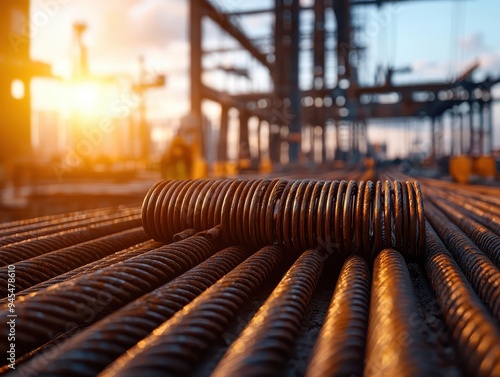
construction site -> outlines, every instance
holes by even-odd
[[[500,116],[498,110],[500,74],[494,4],[491,0],[259,0],[252,2],[225,0],[111,0],[104,4],[94,0],[3,0],[0,5],[0,103],[3,135],[0,139],[0,318],[0,375],[13,376],[447,376],[500,376]]]

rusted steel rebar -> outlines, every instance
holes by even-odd
[[[220,246],[220,241],[198,236],[194,236],[182,241],[155,249],[133,258],[62,283],[51,289],[37,292],[19,299],[16,303],[16,313],[21,319],[16,328],[16,354],[20,356],[48,342],[60,341],[66,337],[72,335],[81,326],[88,325],[128,303],[164,284],[213,255]],[[8,328],[7,323],[0,323],[0,335],[7,338]],[[1,315],[6,317],[9,308],[4,304],[0,310]],[[7,352],[7,343],[3,342],[0,345],[0,352]]]
[[[0,267],[35,257],[57,250],[91,240],[141,226],[141,216],[138,214],[115,220],[107,221],[89,226],[76,228],[53,234],[34,238],[1,247],[0,248]]]
[[[428,220],[453,256],[478,295],[496,319],[500,322],[500,272],[490,259],[462,232],[459,228],[449,221],[447,217],[433,205],[429,201],[426,205],[426,214]]]
[[[51,225],[34,230],[24,230],[17,232],[15,232],[7,236],[1,236],[0,241],[0,247],[3,246],[43,236],[83,227],[91,226],[95,226],[101,223],[108,222],[112,220],[118,221],[132,215],[136,215],[140,214],[140,210],[136,208],[125,213],[109,214],[87,218],[74,220],[70,219],[68,221],[60,222],[54,225]]]
[[[453,339],[456,343],[455,348],[461,356],[461,362],[471,375],[480,377],[500,375],[500,334],[497,322],[493,319],[471,287],[460,269],[431,226],[427,223],[426,252],[425,268],[434,292],[441,308],[445,320]]]
[[[145,198],[142,212],[144,228],[154,239],[170,241],[172,234],[191,227],[198,231],[221,224],[223,236],[229,243],[259,246],[276,243],[298,253],[307,248],[319,248],[346,258],[353,248],[371,260],[382,248],[401,246],[407,258],[417,260],[422,255],[425,244],[425,226],[421,191],[418,183],[402,182],[371,182],[306,180],[260,179],[226,179],[222,180],[161,181],[152,187]]]
[[[354,255],[347,259],[340,273],[325,321],[318,336],[306,373],[306,377],[341,376],[362,376],[363,372],[365,348],[368,323],[368,313],[370,302],[370,296],[371,276],[368,264],[361,256]]]
[[[115,264],[128,259],[135,257],[153,249],[159,248],[163,244],[152,240],[144,242],[112,254],[108,256],[61,274],[43,282],[42,282],[16,293],[16,298],[46,289],[52,286],[81,275],[90,273]],[[6,302],[7,298],[0,299],[0,305]]]
[[[48,280],[59,275],[100,259],[123,249],[140,243],[149,239],[142,227],[138,227],[115,234],[103,237],[51,252],[23,261],[13,264],[16,271],[16,277],[14,285],[17,292],[27,289],[35,285]],[[7,269],[0,270],[0,299],[7,296],[8,278]]]
[[[257,290],[271,275],[279,270],[285,260],[285,253],[282,248],[268,245],[250,257],[204,292],[170,319],[157,328],[139,344],[134,347],[108,367],[100,376],[131,376],[146,375],[151,377],[160,376],[186,375],[193,370],[195,363],[218,337],[222,334],[229,322],[233,318],[240,307],[255,294]]]
[[[418,313],[418,306],[411,282],[409,273],[404,259],[400,253],[392,249],[385,249],[376,258],[374,266],[370,304],[368,332],[366,350],[366,363],[363,376],[433,376],[438,375],[435,361],[432,356],[432,352],[426,344],[420,331],[422,321]]]
[[[7,236],[13,234],[42,228],[71,221],[80,220],[115,214],[124,213],[133,210],[135,211],[139,209],[138,207],[124,207],[120,206],[118,207],[110,207],[79,211],[60,214],[43,216],[22,220],[8,222],[0,224],[0,236]]]
[[[430,197],[433,203],[457,226],[490,258],[497,268],[500,268],[500,237],[495,234],[483,225],[468,217],[462,212],[460,208],[441,199]]]
[[[307,249],[298,259],[290,269],[238,338],[234,341],[212,374],[213,377],[228,376],[274,376],[280,374],[294,345],[294,340],[300,328],[303,317],[321,274],[323,266],[322,256],[316,251]]]
[[[54,350],[48,350],[19,368],[19,375],[27,374],[34,377],[51,376],[95,376],[116,359],[144,338],[152,331],[194,299],[223,276],[234,268],[248,256],[249,252],[241,247],[231,247],[221,251],[187,272],[161,287],[132,302],[99,322],[71,338],[68,342],[60,345]]]

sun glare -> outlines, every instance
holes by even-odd
[[[101,107],[102,94],[100,85],[98,83],[88,82],[82,83],[77,83],[72,86],[73,96],[73,103],[75,110],[83,115],[94,116],[99,114]]]

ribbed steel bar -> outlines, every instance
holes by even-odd
[[[449,221],[447,217],[433,205],[427,201],[426,206],[426,217],[455,259],[478,295],[485,304],[496,319],[500,322],[500,271],[486,255],[455,225]]]
[[[431,226],[427,224],[426,250],[425,269],[439,304],[442,309],[442,313],[455,343],[455,347],[461,356],[461,362],[472,376],[500,376],[500,333],[497,324],[473,290],[462,272]]]
[[[88,325],[128,303],[164,284],[213,255],[220,246],[219,240],[202,236],[194,236],[185,240],[150,251],[136,257],[65,282],[51,288],[22,297],[16,303],[16,313],[20,319],[16,327],[16,354],[20,356],[50,341],[60,341],[66,337],[74,334],[80,326]],[[8,327],[5,321],[0,326],[0,336],[7,337]],[[8,309],[7,305],[3,305],[0,311],[0,315],[7,319]],[[7,353],[7,343],[3,342],[0,345],[0,352]]]
[[[103,216],[128,210],[129,207],[111,207],[94,209],[82,211],[78,211],[55,215],[49,215],[28,219],[9,222],[0,224],[0,236],[5,236],[30,230],[33,230],[69,221],[94,217],[99,216]]]
[[[274,376],[283,372],[283,368],[294,345],[294,341],[301,326],[301,322],[308,306],[311,297],[315,289],[323,268],[323,258],[316,250],[306,250],[298,259],[290,269],[238,338],[232,344],[212,374],[213,377],[228,376]]]
[[[404,259],[400,253],[392,249],[385,249],[379,254],[374,263],[373,278],[370,303],[368,332],[366,350],[366,363],[363,375],[367,377],[374,376],[433,376],[438,375],[435,361],[432,356],[432,352],[427,345],[420,330],[422,321],[418,314],[417,300],[414,293],[409,273]]]
[[[117,220],[108,221],[90,226],[77,228],[50,235],[43,236],[0,247],[0,267],[4,266],[35,257],[57,250],[108,235],[140,226],[142,224],[140,215],[134,215]]]
[[[18,370],[18,375],[43,376],[95,376],[116,359],[144,338],[152,331],[194,299],[223,276],[238,265],[248,256],[249,252],[241,247],[230,247],[219,252],[202,263],[163,286],[143,296],[73,337],[67,342],[58,346],[55,350],[51,349],[22,366]]]
[[[163,245],[158,242],[150,240],[112,254],[108,256],[61,274],[50,279],[32,286],[16,293],[17,298],[45,289],[80,275],[90,273],[95,271],[112,265],[137,256],[154,249],[161,247]],[[0,300],[0,305],[7,301],[7,297]]]
[[[149,239],[141,226],[130,230],[107,236],[66,248],[51,252],[23,261],[14,264],[16,272],[16,277],[14,285],[17,292],[27,289],[35,285],[48,280],[54,277],[117,252],[126,248],[140,243]],[[0,298],[6,297],[8,293],[7,288],[8,274],[8,270],[4,268],[0,272]]]
[[[140,214],[140,210],[137,208],[124,213],[120,213],[111,215],[104,215],[73,221],[66,221],[62,223],[45,227],[35,230],[31,230],[14,233],[8,236],[3,236],[0,240],[0,246],[3,246],[43,236],[83,227],[95,225],[113,220],[118,221],[132,215],[136,215]]]
[[[495,214],[494,210],[494,206],[489,205],[483,206],[471,202],[470,198],[454,195],[453,192],[449,192],[441,190],[434,190],[428,194],[437,194],[449,201],[461,207],[461,211],[467,216],[493,231],[496,235],[500,236],[500,216]]]
[[[158,376],[175,376],[186,375],[194,368],[194,363],[202,357],[203,352],[209,348],[211,343],[220,336],[230,321],[245,302],[251,298],[257,290],[271,275],[279,270],[285,258],[285,253],[282,248],[268,245],[250,257],[208,289],[171,318],[153,331],[153,333],[117,360],[98,376],[135,376],[142,375],[151,377]]]
[[[340,273],[325,321],[320,332],[307,368],[306,377],[337,376],[362,376],[368,323],[368,313],[370,302],[371,275],[368,265],[364,259],[355,255],[347,259]]]
[[[497,268],[500,268],[500,237],[495,234],[483,225],[468,217],[461,211],[460,207],[455,206],[441,199],[429,196],[429,199],[457,226],[490,258]]]
[[[455,192],[451,190],[439,189],[433,188],[432,194],[448,200],[458,205],[462,205],[465,203],[475,207],[478,209],[496,216],[500,216],[500,208],[497,203],[492,203],[483,199],[480,199],[473,196],[475,194],[470,194],[468,195],[464,193],[459,191]],[[491,201],[495,198],[490,198]]]

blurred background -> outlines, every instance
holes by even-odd
[[[343,168],[349,169],[398,164],[403,169],[429,176],[448,176],[461,182],[496,180],[500,145],[500,110],[498,106],[500,70],[500,26],[495,17],[500,13],[500,2],[492,0],[392,0],[274,0],[239,1],[233,0],[3,0],[0,5],[0,116],[2,131],[0,139],[0,221],[109,205],[139,203],[151,183],[161,177],[177,179],[249,174],[278,174],[288,169]]]

